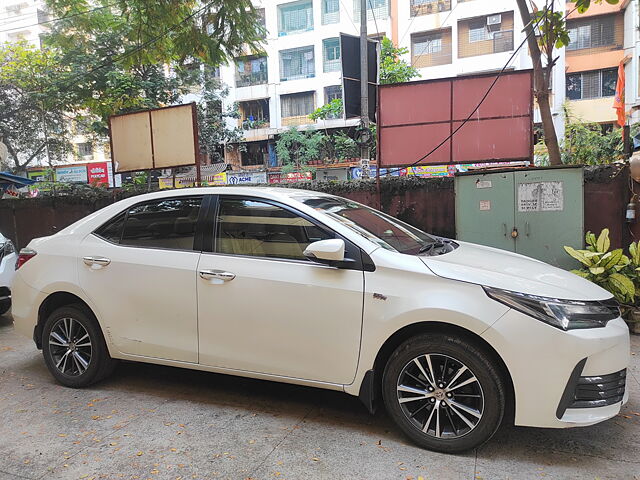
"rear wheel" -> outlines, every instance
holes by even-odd
[[[101,380],[112,373],[116,363],[109,355],[105,342],[98,324],[91,312],[81,305],[72,305],[59,308],[50,314],[46,321],[43,329],[42,346],[45,362],[52,375],[63,385],[76,388],[90,385]]]
[[[475,344],[453,336],[442,334],[416,336],[401,344],[388,360],[383,377],[383,397],[388,412],[404,433],[420,446],[432,450],[450,453],[460,452],[477,447],[489,440],[497,430],[504,416],[505,402],[505,386],[499,371],[490,355]]]

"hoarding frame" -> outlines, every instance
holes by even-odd
[[[387,129],[402,127],[439,124],[443,126],[448,123],[448,136],[441,139],[449,141],[449,146],[443,145],[436,150],[448,150],[447,159],[440,161],[429,162],[426,158],[416,162],[419,157],[414,158],[406,162],[385,162],[382,153],[382,148],[377,148],[377,164],[381,167],[401,167],[427,165],[458,164],[463,163],[492,163],[502,161],[520,161],[525,160],[531,162],[533,158],[534,141],[533,128],[534,123],[533,74],[533,69],[510,70],[502,73],[481,73],[451,77],[413,81],[399,84],[380,85],[378,89],[378,100],[379,106],[382,91],[409,86],[448,82],[450,86],[449,99],[449,118],[435,121],[388,125],[384,125],[382,119],[379,119],[377,131],[378,146],[383,142],[383,131]],[[457,134],[453,134],[456,124],[467,123],[464,118],[455,118],[454,111],[454,86],[456,81],[481,78],[507,77],[511,75],[525,75],[529,75],[529,99],[528,114],[490,116],[476,119],[472,117],[469,122],[492,120],[499,120],[511,118],[529,118],[529,124],[528,155],[500,158],[477,159],[472,162],[465,160],[454,160],[454,141]],[[427,148],[424,153],[428,152]]]
[[[110,153],[113,175],[131,172],[157,170],[161,168],[174,168],[180,166],[187,166],[192,164],[177,165],[173,167],[169,166],[156,167],[155,163],[155,158],[153,128],[153,119],[152,112],[190,106],[193,129],[194,157],[193,165],[195,165],[196,173],[196,181],[198,186],[201,181],[199,142],[199,134],[197,120],[197,106],[194,101],[189,103],[136,111],[120,114],[111,115],[108,120],[109,130],[109,135]],[[151,154],[151,160],[152,164],[151,168],[123,170],[116,170],[112,131],[112,119],[140,113],[148,113],[149,123]]]

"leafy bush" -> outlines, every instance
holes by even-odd
[[[582,264],[582,268],[570,271],[573,273],[589,280],[604,288],[613,294],[619,302],[629,305],[634,304],[638,293],[640,293],[640,287],[638,280],[640,253],[638,246],[635,242],[630,246],[630,251],[633,261],[623,253],[622,249],[610,250],[609,230],[604,228],[597,238],[593,233],[587,232],[585,239],[587,246],[587,250],[577,250],[568,246],[564,246],[565,251]]]

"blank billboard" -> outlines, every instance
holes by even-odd
[[[115,173],[168,168],[195,164],[197,159],[197,129],[195,103],[112,116],[109,120],[110,127],[111,153]]]
[[[380,86],[379,125],[381,166],[404,166],[412,164],[444,141],[443,145],[417,164],[423,165],[525,160],[531,159],[533,144],[533,103],[532,94],[533,78],[530,70],[503,73],[479,108],[472,114],[496,77],[496,73]],[[471,119],[450,138],[451,134],[458,128],[471,113]]]

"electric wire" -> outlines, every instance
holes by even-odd
[[[471,118],[477,111],[484,102],[501,76],[507,68],[516,55],[528,40],[531,35],[534,34],[536,28],[543,18],[541,16],[535,24],[534,24],[521,43],[514,51],[505,64],[495,77],[493,81],[477,105],[461,123],[446,137],[435,147],[427,153],[412,163],[405,166],[396,168],[390,171],[387,171],[385,175],[391,175],[404,169],[410,168],[415,166],[435,152],[454,136]]]
[[[87,10],[70,15],[62,17],[58,17],[53,19],[48,20],[27,25],[23,25],[18,27],[14,27],[5,29],[0,29],[0,33],[8,32],[15,30],[20,30],[32,27],[61,21],[66,20],[87,14],[104,9],[109,8],[117,4],[117,2],[116,2],[100,7],[92,8],[94,9]],[[16,20],[0,24],[0,26],[12,23],[17,23],[24,20]],[[25,16],[31,15],[33,14],[25,14]]]
[[[193,18],[199,15],[214,3],[214,0],[208,2],[202,7],[194,12],[193,12],[172,26],[166,29],[161,33],[129,51],[121,54],[110,57],[108,60],[99,65],[90,69],[85,72],[81,72],[70,78],[64,79],[60,82],[52,82],[52,85],[65,87],[64,86],[80,80],[84,77],[87,77],[102,69],[121,61],[134,55],[157,42],[168,34],[173,32],[178,28]],[[31,93],[42,93],[40,92],[28,92]]]

